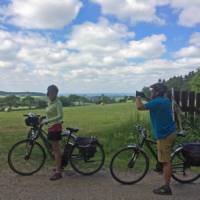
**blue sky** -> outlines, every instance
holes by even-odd
[[[175,75],[184,75],[191,71],[200,67],[200,0],[143,0],[61,0],[57,1],[53,0],[28,0],[24,1],[18,0],[0,0],[0,39],[2,43],[0,47],[0,78],[1,90],[8,91],[37,91],[41,92],[45,91],[48,85],[53,83],[57,85],[62,93],[94,93],[117,92],[134,92],[157,81],[159,79],[167,79]]]

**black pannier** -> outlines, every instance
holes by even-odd
[[[183,145],[183,151],[182,149],[183,155],[186,159],[186,160],[190,165],[195,166],[200,166],[200,142],[198,143],[188,143]]]
[[[84,157],[88,159],[94,157],[94,156],[96,152],[96,145],[98,142],[97,138],[92,136],[90,137],[79,137],[76,139],[76,143],[79,147],[80,152]]]

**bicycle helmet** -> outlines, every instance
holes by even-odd
[[[53,91],[57,94],[58,93],[58,89],[56,85],[50,85],[47,89],[47,96],[49,92],[52,91]]]
[[[168,90],[166,85],[163,83],[156,83],[150,86],[150,88],[151,88],[156,92],[158,93],[158,96],[163,96],[167,91]]]

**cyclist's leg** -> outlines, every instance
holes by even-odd
[[[56,168],[55,172],[50,178],[50,180],[56,180],[62,178],[61,171],[61,152],[59,142],[61,139],[61,132],[49,132],[48,134],[48,138],[51,142],[52,143],[52,147],[55,158],[55,162]]]
[[[164,189],[169,192],[165,192],[169,194],[171,193],[170,184],[172,173],[171,163],[171,159],[170,157],[172,144],[173,144],[176,138],[176,136],[174,133],[170,135],[167,138],[160,140],[157,141],[158,157],[159,163],[160,161],[163,165],[163,173],[165,185],[164,184]],[[155,193],[160,194],[162,193],[159,193],[159,189],[163,189],[163,185],[162,187],[155,190],[154,191]]]
[[[61,172],[61,152],[59,144],[59,141],[52,141],[52,146],[55,158],[55,163],[56,161],[55,165],[56,163],[56,172]]]

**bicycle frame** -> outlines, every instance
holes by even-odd
[[[144,143],[151,153],[151,154],[154,158],[156,161],[157,162],[158,162],[157,153],[156,152],[152,147],[152,145],[156,145],[156,142],[150,139],[145,139]]]
[[[47,138],[46,134],[47,136],[47,133],[40,127],[36,127],[38,128],[30,128],[32,129],[28,132],[33,131],[34,131],[34,134],[36,130],[37,131],[39,132],[35,134],[37,135],[33,137],[35,138],[32,138],[33,141],[35,141],[39,138],[41,138],[42,141],[48,153],[51,157],[52,158],[54,158],[54,155],[52,153],[52,148],[51,144]],[[75,145],[70,142],[70,138],[73,138],[74,140],[78,137],[72,132],[74,131],[64,131],[62,134],[62,136],[67,137],[66,145],[67,144],[71,143],[69,144],[73,145]]]
[[[141,135],[142,137],[142,141],[137,145],[136,146],[141,149],[143,149],[143,146],[146,145],[146,146],[150,152],[156,162],[156,168],[159,172],[161,170],[162,166],[160,162],[158,161],[157,152],[152,146],[156,145],[156,141],[153,140],[147,137],[146,130],[144,129],[139,128],[138,131]],[[176,136],[181,137],[185,137],[186,133],[185,132],[181,132],[176,134],[178,135]],[[180,149],[179,148],[183,145],[179,144],[175,149],[171,155],[173,155],[174,152],[177,152],[175,151]]]
[[[41,129],[40,132],[41,130],[40,137],[43,142],[44,146],[45,146],[47,151],[51,157],[52,159],[54,157],[52,153],[52,148],[51,144],[48,140],[46,136],[47,133]]]
[[[152,145],[156,145],[156,141],[153,140],[147,137],[147,135],[144,129],[143,130],[139,130],[137,131],[141,132],[142,137],[142,141],[138,144],[132,145],[128,145],[128,147],[135,147],[140,149],[144,149],[143,148],[145,144],[146,146],[149,150],[151,154],[155,160],[157,164],[160,164],[157,157],[157,153],[152,146]],[[137,160],[137,156],[139,155],[133,155],[130,161],[129,165],[131,166],[135,163],[133,163],[136,158]]]
[[[47,133],[39,127],[34,127],[32,128],[31,128],[28,134],[28,139],[32,140],[33,142],[37,140],[39,138],[41,138],[42,142],[43,142],[44,146],[46,149],[48,153],[51,157],[52,158],[54,157],[52,153],[52,148],[51,144],[48,140],[46,134],[47,136]],[[31,137],[30,136],[30,132],[31,134],[33,130],[33,134],[36,134]]]

